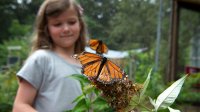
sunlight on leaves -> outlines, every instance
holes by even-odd
[[[143,96],[146,91],[147,88],[150,81],[150,77],[152,72],[152,69],[150,69],[150,72],[149,72],[146,80],[143,85],[143,88],[140,94],[139,102],[140,102]]]
[[[158,109],[164,109],[168,107],[172,104],[173,104],[173,103],[177,97],[180,91],[185,80],[187,76],[186,74],[185,76],[181,78],[175,82],[163,92],[159,95],[156,101],[155,108],[156,112]]]
[[[170,107],[168,107],[169,111],[172,112],[182,112],[180,110],[176,110]]]

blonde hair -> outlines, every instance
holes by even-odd
[[[52,51],[53,46],[53,42],[51,38],[48,33],[47,22],[47,17],[51,17],[60,15],[61,13],[67,9],[72,5],[75,9],[77,12],[80,23],[80,26],[81,28],[79,37],[75,44],[75,48],[74,53],[78,53],[83,52],[86,44],[86,27],[82,17],[82,10],[80,6],[76,1],[72,0],[45,0],[41,6],[38,12],[36,19],[36,23],[34,37],[32,48],[32,52],[33,52],[39,49],[51,49]]]

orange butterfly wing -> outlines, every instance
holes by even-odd
[[[99,75],[98,80],[105,83],[111,83],[117,80],[123,79],[125,75],[125,72],[120,69],[120,67],[119,67],[111,61],[109,60],[107,60],[105,64],[104,64],[102,69]]]
[[[91,53],[87,52],[82,52],[78,57],[79,60],[83,66],[84,66],[89,63],[93,61],[96,61],[99,60],[97,61],[101,60],[101,56]]]
[[[89,45],[91,48],[92,49],[96,51],[96,50],[99,45],[99,40],[91,39],[90,38]]]
[[[92,53],[86,52],[82,52],[84,53],[80,53],[82,54],[78,56],[78,60],[79,58],[81,65],[82,63],[82,73],[86,75],[88,77],[92,78],[96,78],[98,74],[99,69],[101,64],[102,57],[98,55]]]
[[[108,52],[108,49],[106,45],[104,44],[102,44],[99,48],[98,50],[97,48],[97,52],[106,53]]]
[[[111,61],[110,60],[106,60],[104,64],[103,61],[103,57],[99,55],[87,52],[80,53],[82,54],[77,57],[80,61],[82,65],[82,73],[87,76],[87,77],[96,79],[101,82],[106,83],[111,83],[117,80],[123,79],[123,78],[125,75],[125,73],[115,64]]]
[[[101,40],[91,39],[89,42],[89,44],[90,48],[94,50],[98,53],[100,54],[105,53],[109,52],[108,51],[108,48],[107,47]]]

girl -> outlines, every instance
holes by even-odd
[[[81,94],[81,90],[79,82],[74,79],[66,77],[66,76],[74,74],[80,74],[81,67],[75,59],[71,57],[73,54],[83,52],[85,45],[85,37],[86,35],[85,30],[85,26],[83,20],[81,16],[81,9],[79,5],[73,0],[45,0],[41,6],[38,13],[36,20],[36,36],[35,40],[33,44],[33,51],[31,55],[27,60],[25,64],[17,74],[19,78],[19,86],[16,98],[14,104],[13,108],[13,112],[33,112],[37,111],[42,112],[59,112],[72,109],[76,105],[72,103],[75,98]]]

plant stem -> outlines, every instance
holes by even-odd
[[[152,112],[152,110],[144,105],[141,104],[135,101],[134,101],[137,105],[149,111],[150,112]]]
[[[149,111],[151,112],[153,111],[149,108],[141,104],[138,104],[138,106],[142,106],[140,107],[144,108]]]

